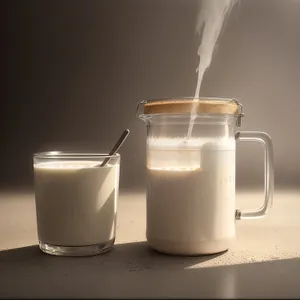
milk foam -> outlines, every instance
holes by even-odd
[[[100,164],[101,164],[101,162],[87,161],[58,161],[54,162],[47,162],[34,164],[34,168],[51,169],[75,169],[90,168],[95,167]]]

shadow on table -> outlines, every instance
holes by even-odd
[[[296,298],[300,296],[299,276],[300,272],[300,258],[251,263],[235,265],[222,265],[220,261],[221,256],[231,258],[229,254],[222,254],[198,257],[180,257],[164,255],[150,249],[144,241],[135,243],[117,244],[112,251],[101,255],[90,257],[57,257],[44,254],[39,250],[38,246],[32,246],[4,251],[0,251],[0,297],[43,298],[59,297],[80,298],[118,298],[159,297],[178,298],[182,297],[197,298],[240,298],[250,297],[273,298]],[[214,263],[214,267],[209,267],[210,260]]]
[[[127,271],[131,272],[149,269],[163,270],[164,269],[180,269],[202,263],[206,261],[211,260],[224,254],[224,252],[218,254],[201,256],[187,257],[164,255],[149,248],[146,242],[131,242],[133,243],[116,244],[112,251],[99,255],[87,257],[68,257],[54,256],[43,254],[37,245],[3,251],[0,251],[0,264],[18,263],[27,264],[37,264],[41,266],[56,265],[58,268],[66,263],[70,266],[76,266],[83,263],[86,266],[98,264],[102,267],[110,269],[108,270],[116,269],[119,271]]]

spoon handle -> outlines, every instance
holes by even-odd
[[[122,145],[126,139],[130,132],[129,128],[128,130],[127,128],[122,134],[115,145],[114,146],[110,152],[109,155],[110,156],[114,155],[119,149]],[[109,162],[110,158],[110,157],[108,157],[101,163],[100,167],[103,167]]]

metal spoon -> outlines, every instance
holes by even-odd
[[[128,130],[127,128],[122,134],[114,146],[109,153],[109,156],[113,156],[120,148],[126,139],[130,132],[129,128]],[[99,167],[104,167],[109,161],[111,158],[112,157],[107,157],[101,164],[96,166],[96,167],[101,166]]]

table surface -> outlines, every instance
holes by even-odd
[[[38,249],[37,242],[34,195],[30,192],[0,193],[0,297],[40,298],[44,297],[93,298],[154,298],[158,297],[179,298],[267,298],[300,298],[300,190],[280,190],[275,193],[273,206],[268,216],[262,219],[237,221],[237,239],[234,245],[228,252],[216,255],[197,257],[177,257],[160,254],[150,249],[145,241],[145,193],[121,192],[119,201],[117,235],[116,243],[113,250],[105,254],[92,257],[57,257],[44,254]],[[238,208],[254,208],[263,200],[263,194],[259,192],[242,191],[237,193]]]

